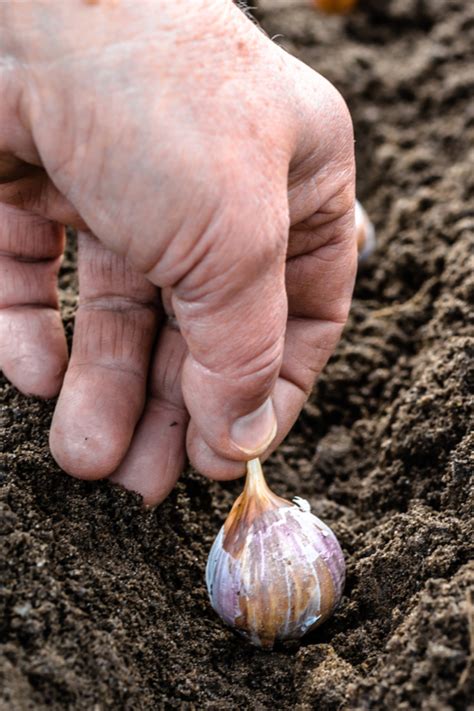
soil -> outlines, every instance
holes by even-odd
[[[376,225],[379,245],[358,278],[351,317],[342,340],[291,435],[266,467],[269,482],[280,495],[307,497],[315,513],[334,527],[347,557],[348,579],[343,604],[333,619],[298,646],[268,653],[252,648],[222,625],[208,605],[203,573],[209,547],[242,483],[216,484],[188,470],[170,498],[155,510],[143,510],[139,498],[106,484],[74,481],[58,470],[48,451],[48,431],[54,403],[23,397],[3,379],[1,383],[1,456],[3,559],[1,709],[204,709],[466,709],[473,698],[474,566],[470,564],[472,533],[474,341],[474,169],[474,3],[467,0],[361,0],[358,11],[343,17],[323,17],[302,0],[261,0],[256,12],[267,33],[334,82],[349,103],[355,125],[358,166],[358,193]],[[71,246],[60,278],[65,323],[69,336],[72,332],[76,287]]]

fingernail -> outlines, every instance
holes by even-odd
[[[276,436],[277,428],[277,422],[271,398],[268,398],[257,410],[236,420],[231,427],[230,433],[233,444],[244,453],[250,457],[254,457],[264,452]]]

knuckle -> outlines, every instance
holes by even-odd
[[[92,365],[125,373],[141,382],[145,377],[148,355],[155,329],[155,318],[152,310],[148,311],[122,300],[117,302],[95,303],[80,306],[77,312],[73,354],[70,367],[81,369]]]
[[[92,237],[81,235],[79,246],[79,274],[84,302],[105,301],[110,300],[112,309],[116,303],[120,307],[120,297],[122,297],[125,305],[130,307],[137,306],[152,307],[156,306],[157,298],[156,289],[142,274],[131,268],[126,259],[103,247]]]
[[[238,271],[244,275],[246,280],[250,281],[254,278],[260,278],[261,274],[271,270],[273,272],[276,266],[283,264],[285,257],[285,243],[278,236],[269,234],[257,234],[241,241],[242,256],[236,264]]]
[[[252,353],[251,357],[241,361],[237,361],[233,366],[237,371],[236,376],[240,381],[243,388],[249,388],[254,391],[256,387],[266,390],[271,384],[281,365],[282,357],[282,345],[278,340],[267,343],[263,343],[259,346],[255,345],[253,350],[247,353]]]
[[[329,108],[334,118],[334,123],[339,135],[344,137],[348,140],[353,141],[353,124],[350,112],[346,102],[340,91],[332,84],[327,81],[326,88],[326,99]]]
[[[345,99],[337,88],[321,76],[319,88],[315,98],[318,108],[317,113],[318,118],[317,123],[319,133],[323,133],[325,137],[325,147],[318,141],[319,145],[318,154],[324,158],[324,162],[329,162],[339,166],[343,166],[351,173],[355,173],[354,142],[354,130],[351,115]],[[314,104],[313,107],[313,115],[312,126],[314,123]]]
[[[338,325],[341,332],[346,323],[348,318],[351,304],[351,299],[348,297],[344,297],[334,302],[331,306],[331,323]]]
[[[341,218],[344,222],[348,222],[352,232],[353,222],[353,213],[355,201],[354,194],[354,188],[351,181],[343,179],[339,185],[337,185],[329,200],[330,213],[336,218]]]
[[[254,283],[263,273],[275,271],[284,264],[289,228],[289,217],[285,214],[268,215],[268,209],[259,215],[255,208],[244,205],[240,204],[218,207],[207,222],[206,227],[192,242],[191,251],[182,262],[191,265],[184,276],[173,287],[174,294],[187,301],[206,303],[224,298],[240,289],[246,284]]]
[[[240,254],[239,265],[248,273],[255,271],[267,270],[283,263],[286,253],[290,223],[286,194],[284,200],[276,196],[273,200],[268,198],[262,199],[260,207],[252,206],[250,210],[237,207],[234,214],[229,215],[228,219],[229,223],[227,242],[233,241]]]

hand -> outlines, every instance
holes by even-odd
[[[51,449],[58,463],[71,475],[91,479],[106,477],[141,493],[147,503],[158,503],[170,492],[183,468],[186,450],[193,465],[210,478],[233,478],[243,473],[245,459],[268,454],[287,434],[340,336],[349,308],[355,272],[353,132],[348,112],[338,92],[324,79],[273,44],[229,0],[108,3],[10,3],[1,7],[0,62],[0,253],[0,364],[5,374],[21,391],[51,398],[61,389],[51,429]],[[64,223],[78,227],[80,299],[69,365],[57,302],[56,279],[62,252]]]

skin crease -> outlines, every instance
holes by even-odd
[[[356,267],[356,241],[354,235],[354,165],[352,124],[343,99],[327,81],[276,46],[229,0],[186,2],[182,0],[53,3],[39,1],[0,4],[0,368],[19,390],[43,397],[59,396],[51,428],[50,447],[57,462],[68,474],[85,479],[107,478],[141,494],[148,505],[162,501],[172,489],[188,457],[197,469],[211,478],[230,479],[245,473],[244,461],[260,454],[265,458],[286,436],[339,338],[349,309]],[[64,244],[64,224],[76,226],[78,233],[80,299],[69,363],[58,309],[56,280]]]

